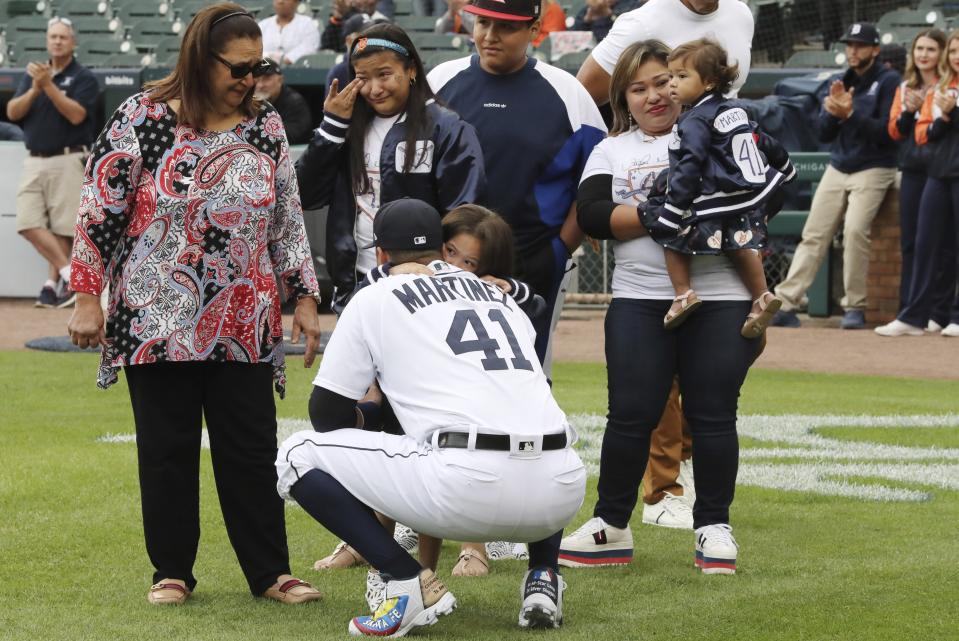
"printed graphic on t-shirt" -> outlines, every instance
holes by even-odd
[[[647,156],[635,159],[625,164],[624,171],[625,177],[613,176],[613,189],[617,202],[624,203],[628,202],[637,204],[646,202],[648,194],[652,187],[656,177],[662,170],[668,168],[668,162],[661,159],[656,159],[651,156]]]
[[[419,173],[427,174],[432,172],[434,151],[434,144],[432,140],[417,140],[415,143],[415,150],[413,158],[413,162],[408,173],[418,174]],[[407,154],[407,145],[406,141],[402,141],[397,144],[395,167],[397,172],[406,173],[405,169]]]

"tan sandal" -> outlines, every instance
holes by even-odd
[[[742,337],[753,339],[761,336],[769,325],[774,315],[782,307],[782,300],[775,296],[772,292],[766,291],[757,299],[753,303],[753,310],[758,307],[758,311],[752,311],[747,315],[747,319],[741,330]]]
[[[679,303],[679,309],[674,310],[672,305],[664,318],[664,328],[668,330],[674,329],[683,323],[694,310],[699,307],[702,303],[696,295],[693,289],[689,289],[683,294],[675,296],[672,304]]]
[[[485,576],[489,574],[489,563],[487,559],[472,550],[464,550],[459,555],[458,560],[451,573],[452,576],[463,577],[472,577]]]
[[[314,570],[344,569],[352,567],[358,567],[368,565],[368,562],[353,548],[346,543],[341,541],[330,555],[313,563]]]
[[[183,605],[191,593],[184,581],[176,579],[164,579],[159,582],[151,586],[147,596],[149,603],[157,605]]]
[[[263,596],[267,598],[287,604],[300,604],[319,600],[323,598],[323,594],[317,590],[309,583],[296,578],[291,578],[287,580],[276,584],[267,589]]]

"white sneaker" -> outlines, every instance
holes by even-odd
[[[941,330],[940,335],[947,337],[959,337],[959,323],[951,323],[947,326]]]
[[[374,569],[369,569],[367,575],[365,597],[371,613],[375,613],[385,600],[386,587],[387,583],[380,572]]]
[[[695,547],[695,566],[701,569],[704,574],[735,574],[738,545],[732,534],[732,528],[727,524],[714,524],[695,529],[696,542]]]
[[[691,458],[681,461],[679,474],[677,481],[683,488],[683,498],[692,510],[695,503],[696,493],[694,479],[693,459]]]
[[[386,599],[372,615],[356,617],[351,620],[348,630],[352,636],[402,637],[415,628],[435,624],[439,617],[452,613],[456,606],[456,599],[433,573],[430,569],[424,569],[419,576],[403,581],[391,580],[386,585]]]
[[[550,568],[540,567],[526,572],[521,589],[522,604],[518,619],[519,627],[526,629],[548,629],[561,627],[563,620],[563,593],[566,588],[564,578]]]
[[[407,526],[397,523],[394,530],[394,540],[407,552],[413,554],[418,545],[419,537],[417,533]]]
[[[529,557],[527,548],[524,543],[517,543],[505,541],[492,541],[486,543],[485,546],[488,559],[493,561],[504,560],[527,560]]]
[[[559,565],[567,567],[593,567],[627,565],[633,560],[633,539],[631,531],[628,526],[622,529],[610,526],[601,517],[594,517],[568,536],[562,539],[559,555]]]
[[[882,336],[892,337],[907,336],[923,336],[925,332],[922,328],[913,326],[896,319],[887,324],[876,327],[874,332]]]
[[[935,333],[940,331],[944,328],[935,321],[930,319],[927,324],[926,331]]]
[[[662,500],[655,504],[649,505],[644,504],[642,520],[647,524],[665,527],[693,530],[693,515],[692,510],[684,497],[678,496],[666,491]]]

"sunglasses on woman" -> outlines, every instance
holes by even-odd
[[[215,53],[211,53],[212,57],[230,69],[231,77],[235,79],[244,79],[248,74],[252,74],[253,78],[258,78],[266,74],[271,70],[272,66],[267,60],[261,60],[252,64],[247,63],[239,64],[233,64]]]

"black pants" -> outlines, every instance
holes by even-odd
[[[569,256],[569,251],[558,236],[551,241],[529,251],[518,253],[516,263],[516,277],[524,282],[537,294],[543,297],[547,307],[540,315],[531,320],[537,335],[534,347],[541,365],[545,363],[552,337],[551,333],[553,317],[555,313],[557,301]]]
[[[637,501],[638,491],[648,460],[651,433],[661,419],[674,376],[678,374],[685,415],[691,430],[696,494],[694,527],[729,522],[729,509],[734,497],[739,451],[736,427],[739,391],[759,347],[759,340],[743,338],[739,333],[750,307],[749,301],[707,301],[676,330],[668,331],[663,328],[663,318],[671,303],[667,300],[637,300],[614,298],[609,308],[605,323],[609,402],[608,422],[602,445],[597,504],[593,513],[615,527],[626,527]]]
[[[902,257],[899,313],[905,309],[910,300],[913,275],[916,262],[916,241],[919,230],[920,207],[921,199],[927,178],[925,173],[903,170],[901,179],[900,196],[901,256]],[[950,323],[950,309],[955,299],[956,283],[956,254],[953,240],[955,236],[952,221],[947,219],[942,222],[943,226],[939,238],[940,242],[938,264],[931,273],[934,280],[931,286],[932,308],[929,317],[943,327]],[[927,212],[923,217],[923,227],[929,225],[932,220]],[[921,289],[927,284],[918,281],[916,286]],[[918,260],[928,260],[929,256],[920,256]]]
[[[925,327],[937,306],[937,298],[944,290],[952,308],[947,320],[951,323],[959,323],[959,305],[956,298],[956,259],[959,248],[959,180],[947,180],[928,178],[923,191],[918,218],[915,246],[915,257],[908,302],[898,315],[899,320],[917,327]],[[942,275],[945,260],[952,264],[945,268],[950,272]]]
[[[261,595],[282,574],[289,573],[284,505],[276,490],[276,415],[272,387],[272,366],[268,364],[195,362],[140,365],[125,367],[135,421],[146,550],[155,568],[154,583],[165,578],[182,579],[192,591],[196,583],[193,572],[200,532],[199,513],[199,471],[201,428],[205,417],[218,496],[229,537],[253,595]]]

